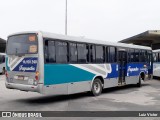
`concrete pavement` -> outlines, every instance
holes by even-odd
[[[54,111],[160,111],[160,81],[158,80],[153,80],[147,81],[142,83],[142,87],[138,88],[132,85],[130,86],[118,87],[106,89],[104,91],[101,95],[97,97],[91,96],[87,93],[83,93],[71,95],[59,96],[47,96],[32,92],[27,92],[5,88],[5,80],[4,82],[5,77],[4,76],[0,76],[0,111]],[[143,119],[149,120],[149,118],[145,118]],[[157,118],[153,118],[153,119],[158,120]],[[94,118],[95,120],[99,118]],[[75,118],[78,119],[82,119],[80,118]]]

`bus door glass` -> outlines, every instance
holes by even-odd
[[[118,51],[118,55],[119,69],[119,80],[118,84],[121,85],[125,84],[125,78],[126,72],[124,71],[126,71],[127,57],[127,52],[125,51]]]

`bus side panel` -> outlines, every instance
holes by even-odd
[[[144,72],[144,74],[148,74],[148,68],[143,66],[146,64],[142,63],[128,63],[126,67],[126,84],[135,84],[139,82],[139,76],[141,72]]]
[[[91,88],[90,87],[89,81],[91,81],[95,75],[95,74],[92,73],[78,67],[72,66],[74,65],[64,64],[45,64],[44,67],[44,84],[45,94],[70,94],[80,92],[87,91]]]
[[[70,92],[68,93],[76,93],[86,91],[91,91],[91,87],[94,79],[99,76],[101,76],[104,80],[104,88],[109,87],[117,86],[118,84],[118,64],[114,63],[112,64],[74,64],[76,65],[71,64],[74,66],[89,72],[93,74],[94,76],[90,81],[76,82],[75,81],[74,85],[69,83],[69,84],[68,88]],[[79,74],[82,75],[84,74]]]
[[[139,75],[137,76],[126,76],[126,82],[127,86],[129,84],[137,84],[139,81]]]
[[[153,63],[153,76],[158,77],[160,77],[160,62],[155,62],[157,63]]]
[[[104,88],[108,88],[118,86],[118,79],[119,81],[118,77],[116,78],[110,78],[104,79]]]
[[[112,63],[111,65],[111,69],[110,73],[108,73],[106,78],[104,80],[104,88],[106,88],[118,86],[119,74],[118,67],[119,69],[119,64],[115,63]]]

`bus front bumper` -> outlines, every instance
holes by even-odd
[[[12,83],[7,83],[6,81],[5,86],[6,84],[6,88],[11,89],[15,89],[23,91],[29,91],[42,93],[42,90],[43,84],[38,84],[37,86],[31,85],[18,84]]]

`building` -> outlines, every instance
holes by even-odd
[[[145,32],[139,34],[123,40],[122,40],[118,42],[125,43],[134,44],[139,45],[152,47],[153,50],[158,49],[160,49],[160,30],[149,30]]]

